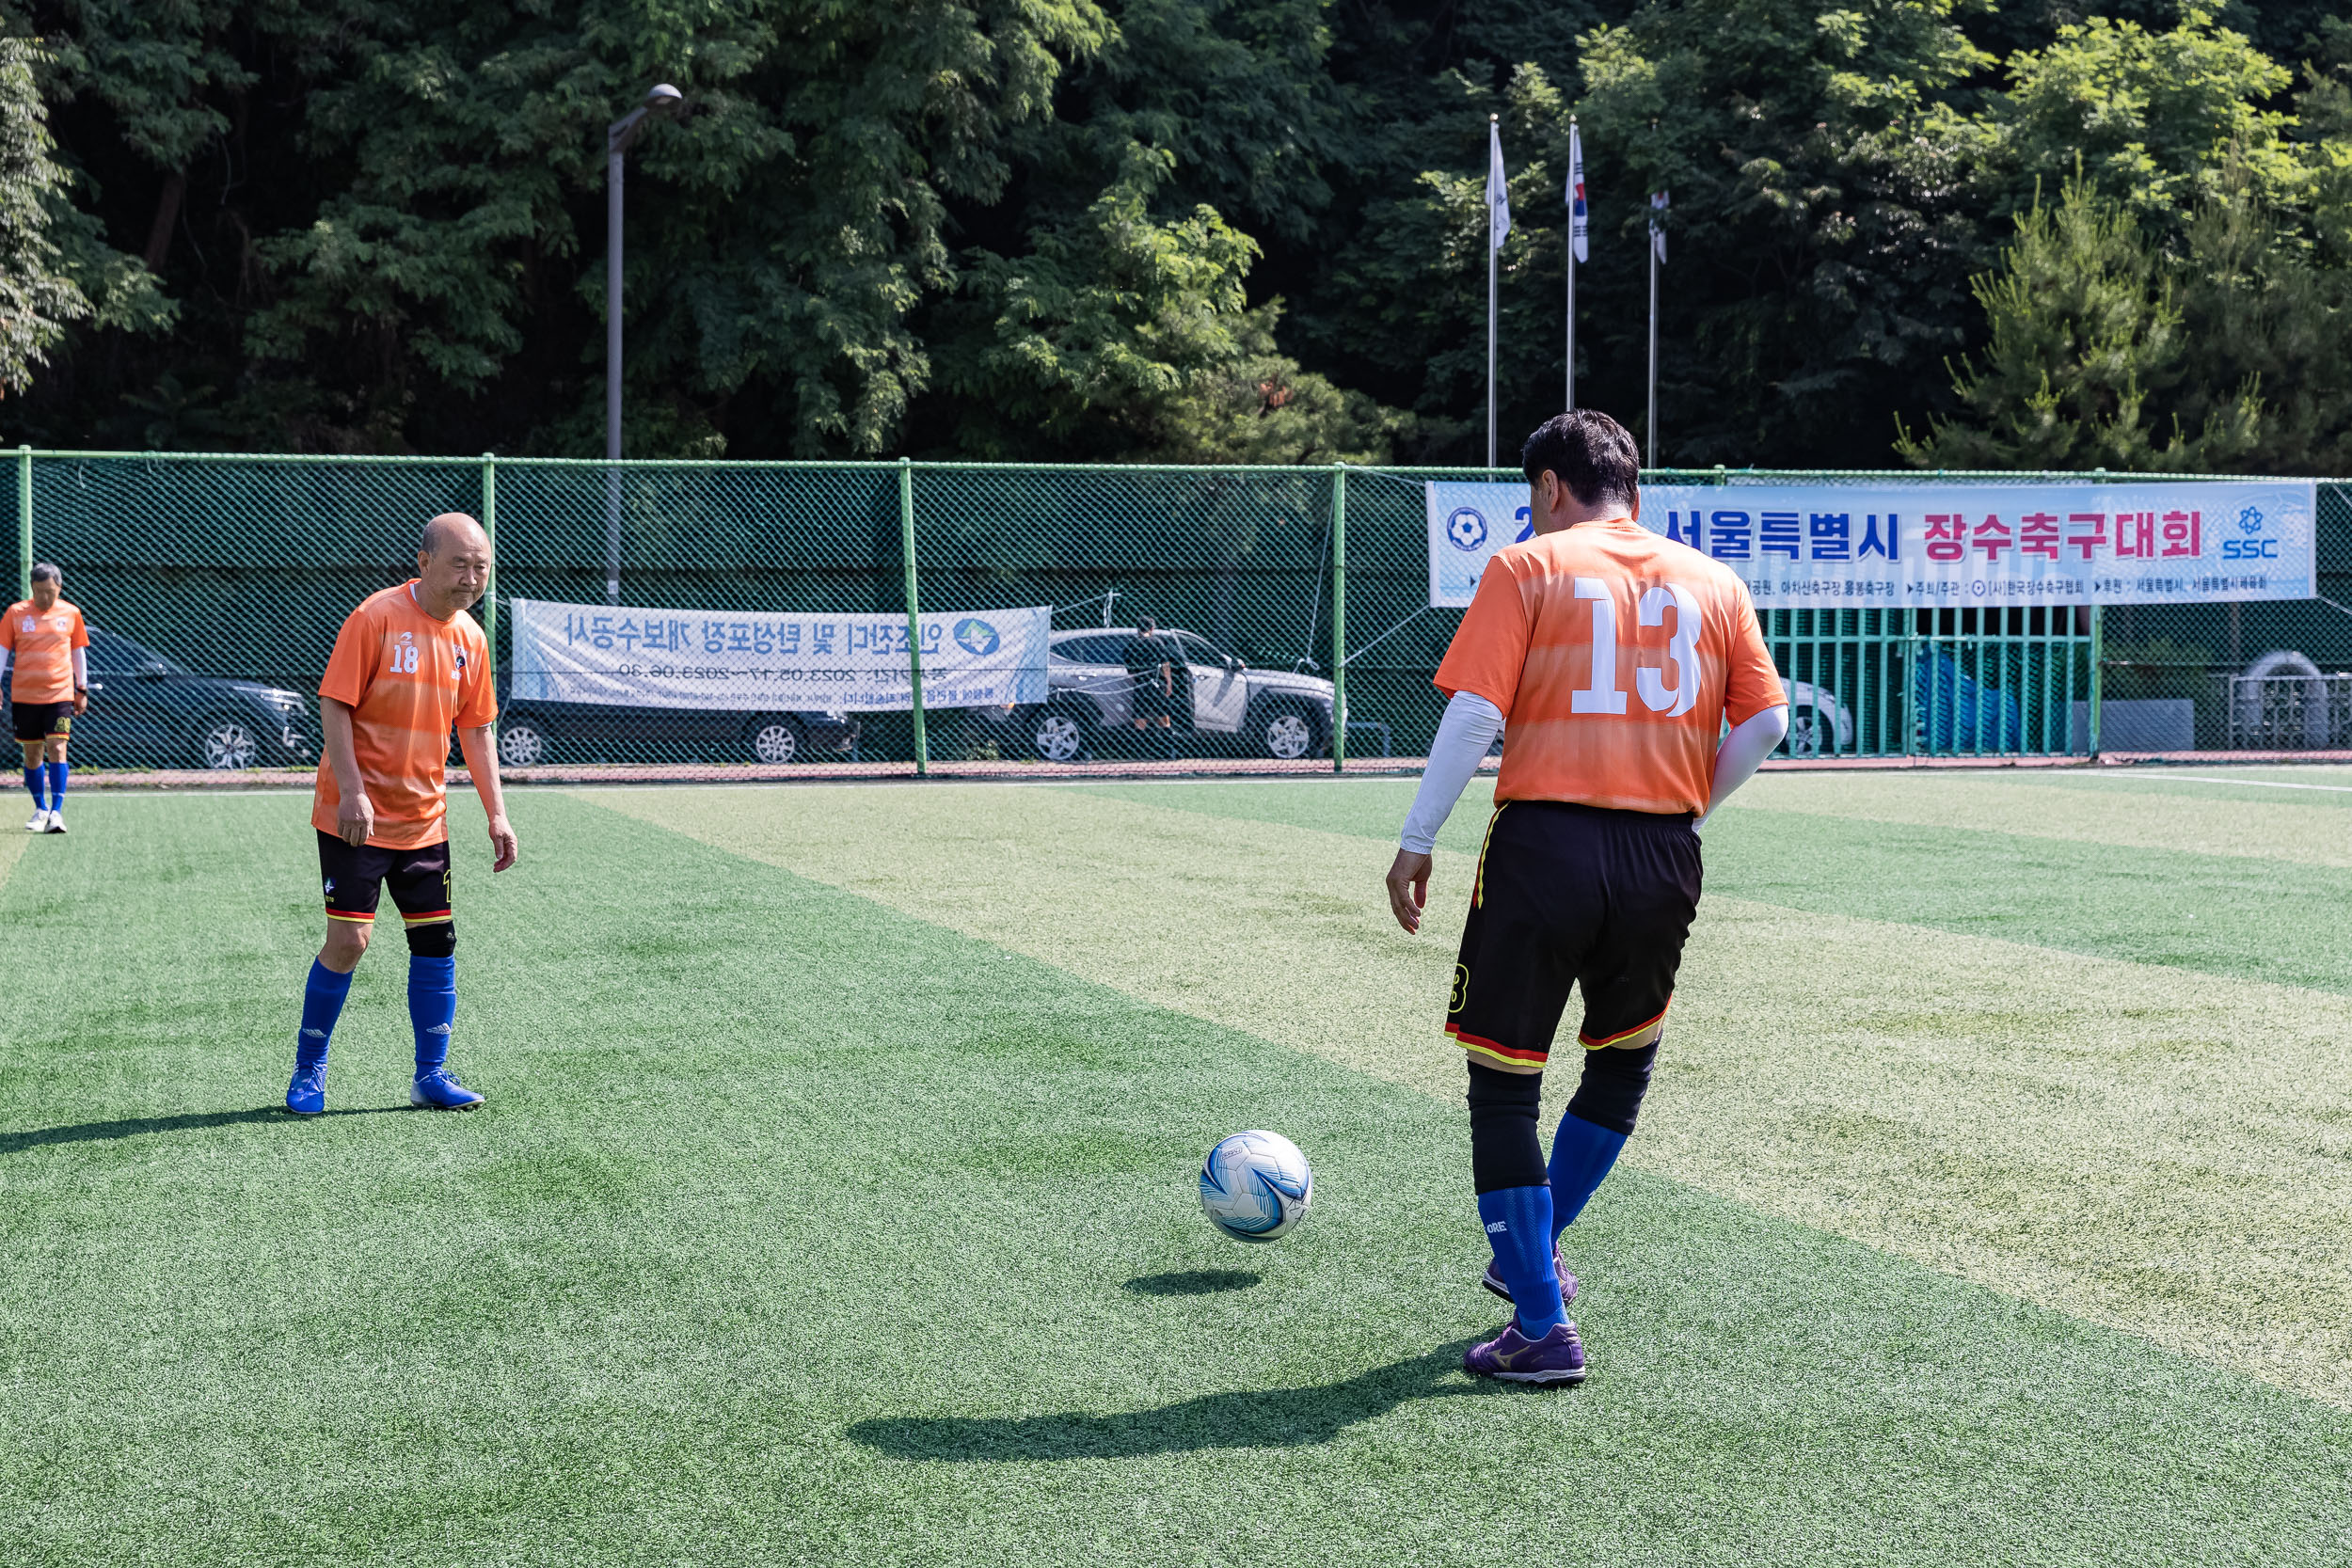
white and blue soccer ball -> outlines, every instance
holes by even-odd
[[[1289,1139],[1269,1131],[1246,1131],[1225,1138],[1208,1153],[1200,1177],[1200,1203],[1211,1223],[1226,1235],[1248,1243],[1271,1243],[1295,1228],[1307,1213],[1312,1192],[1312,1175],[1305,1156]]]

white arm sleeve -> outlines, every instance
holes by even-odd
[[[78,646],[72,649],[71,657],[73,684],[77,689],[87,688],[87,648]]]
[[[1788,728],[1788,708],[1781,705],[1760,711],[1724,736],[1715,761],[1708,810],[1695,826],[1702,827],[1723,801],[1752,777],[1767,755],[1780,744]]]
[[[1467,784],[1505,724],[1502,714],[1489,700],[1464,690],[1452,697],[1432,744],[1423,777],[1401,833],[1401,847],[1409,851],[1427,854]]]

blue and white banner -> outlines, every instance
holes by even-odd
[[[904,614],[747,612],[581,605],[513,599],[512,700],[722,710],[901,711],[912,708],[909,625]],[[921,662],[926,707],[976,707],[1045,701],[1050,606],[969,613],[930,613],[920,617]]]
[[[2047,604],[2154,604],[2308,599],[2315,593],[2315,483],[2302,481],[1952,484],[1926,481],[1850,485],[1645,485],[1640,521],[1725,563],[1746,582],[1758,608],[2018,606]],[[1426,487],[1432,606],[1465,607],[1493,552],[1531,534],[1528,487],[1522,483],[1432,482]]]

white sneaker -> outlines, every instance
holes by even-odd
[[[62,834],[69,831],[63,819],[61,810],[54,809],[47,814],[46,833]]]
[[[25,830],[29,832],[41,832],[47,831],[51,814],[45,809],[37,809],[31,818],[25,825]]]

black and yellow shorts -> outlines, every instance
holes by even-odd
[[[1445,1027],[1476,1063],[1500,1070],[1531,1074],[1543,1071],[1572,986],[1581,989],[1584,1011],[1578,1039],[1586,1049],[1642,1048],[1661,1037],[1679,960],[1701,892],[1701,845],[1690,815],[1666,816],[1549,801],[1511,801],[1497,809],[1482,850]]]
[[[394,848],[367,845],[354,847],[336,834],[317,830],[319,855],[328,919],[361,925],[373,924],[382,887],[389,883],[395,905],[409,928],[453,921],[450,851],[447,840],[412,848]]]
[[[12,702],[12,727],[15,737],[22,742],[39,741],[54,737],[69,737],[74,712],[73,701],[45,703]]]

